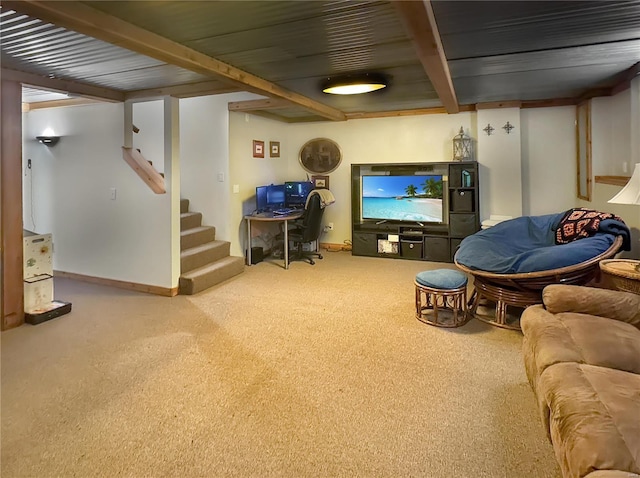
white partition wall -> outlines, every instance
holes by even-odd
[[[575,131],[576,106],[549,108],[534,108],[521,110],[522,146],[522,198],[524,215],[538,215],[555,213],[574,207],[576,200],[576,177],[577,173]]]
[[[23,114],[24,160],[31,159],[32,167],[25,176],[24,213],[25,228],[41,233],[52,233],[54,246],[54,270],[96,277],[169,288],[173,286],[170,262],[170,242],[167,233],[170,229],[170,195],[155,195],[122,158],[124,110],[122,104],[97,104],[85,106],[34,110]],[[34,137],[41,134],[48,128],[61,137],[57,145],[48,147],[36,141]]]
[[[490,215],[497,215],[517,217],[521,216],[523,212],[522,176],[521,153],[521,143],[522,133],[519,108],[504,108],[500,109],[482,109],[477,112],[477,146],[478,152],[480,187],[481,220],[488,219]],[[508,133],[504,127],[508,122],[512,127]],[[484,129],[490,126],[493,130],[490,135]]]

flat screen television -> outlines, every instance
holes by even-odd
[[[308,194],[314,188],[314,184],[308,181],[290,181],[285,183],[285,203],[287,207],[298,208],[304,208]]]
[[[362,219],[381,221],[411,221],[419,223],[444,223],[443,202],[443,175],[363,175],[361,192],[362,208]]]

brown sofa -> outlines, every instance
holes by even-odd
[[[624,292],[569,285],[549,285],[543,291],[543,304],[527,308],[520,319],[524,336],[523,349],[526,372],[537,399],[542,419],[564,477],[615,478],[640,477],[640,295]]]

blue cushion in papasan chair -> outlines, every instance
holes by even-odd
[[[605,252],[615,242],[616,234],[600,233],[565,244],[555,244],[555,232],[565,212],[560,213],[538,216],[526,216],[502,222],[465,238],[455,256],[455,260],[469,269],[495,273],[510,274],[545,271],[578,264],[593,258]]]

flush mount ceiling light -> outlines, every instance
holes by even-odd
[[[383,75],[371,73],[372,74],[350,75],[329,78],[322,84],[322,91],[327,94],[350,95],[366,93],[382,89],[389,85],[387,80]]]

